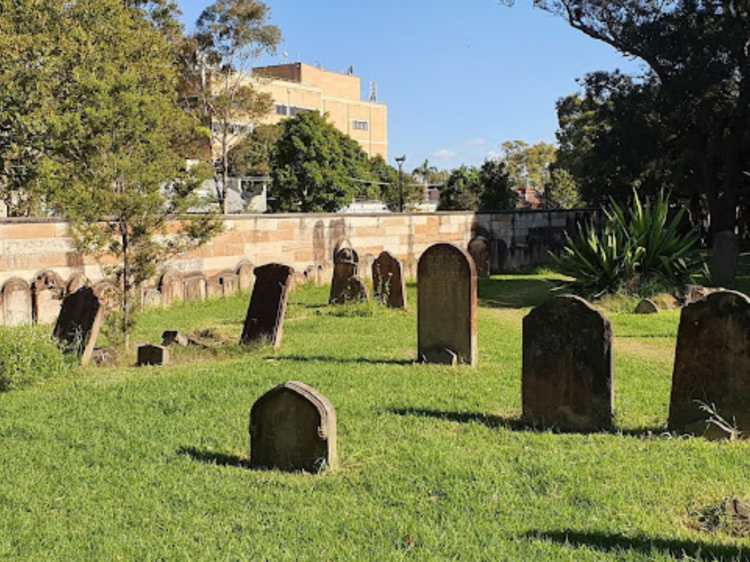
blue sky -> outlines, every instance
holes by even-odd
[[[641,65],[620,56],[615,50],[568,27],[563,21],[531,6],[531,0],[518,0],[513,8],[504,7],[495,0],[298,0],[291,2],[269,0],[272,23],[280,27],[285,38],[276,56],[260,61],[266,64],[283,63],[282,52],[287,51],[290,62],[319,63],[327,70],[342,72],[351,66],[362,80],[364,98],[371,80],[377,82],[379,101],[389,106],[389,164],[397,156],[406,155],[405,169],[412,170],[426,159],[442,170],[463,164],[478,165],[486,158],[499,154],[501,143],[511,140],[554,142],[557,125],[555,106],[557,99],[579,90],[575,80],[592,71],[620,69],[638,74]],[[186,26],[190,28],[211,0],[178,0]]]

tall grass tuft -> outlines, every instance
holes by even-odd
[[[63,375],[71,369],[71,360],[65,357],[49,333],[49,327],[33,326],[13,327],[15,328],[0,327],[0,392],[18,388],[40,380],[55,378]]]

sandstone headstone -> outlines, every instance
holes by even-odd
[[[359,257],[355,250],[349,248],[342,248],[336,255],[334,265],[329,304],[344,304],[348,301],[348,297],[350,289],[350,279],[358,275]]]
[[[12,278],[5,282],[0,293],[0,304],[2,307],[2,317],[4,325],[12,327],[30,324],[32,321],[32,301],[30,289],[28,284],[25,280],[18,278]]]
[[[36,276],[31,284],[32,306],[33,319],[36,324],[51,324],[55,322],[59,314],[65,290],[65,285],[61,277],[53,271],[44,271]]]
[[[153,288],[146,288],[143,293],[143,305],[147,307],[162,307],[162,299],[161,294],[158,289],[151,287]]]
[[[236,294],[239,290],[239,279],[238,275],[233,272],[226,272],[219,275],[218,278],[222,288],[222,296],[227,297]]]
[[[88,281],[86,277],[81,273],[74,273],[69,279],[66,285],[65,290],[65,295],[71,294],[75,292],[82,287],[87,285]]]
[[[547,426],[553,426],[566,430],[592,430],[612,427],[614,407],[614,374],[612,344],[613,338],[611,323],[585,300],[575,296],[562,296],[553,298],[532,310],[523,320],[523,347],[522,392],[523,416],[525,420]]]
[[[375,297],[381,302],[389,307],[407,309],[407,303],[404,276],[402,274],[402,269],[401,262],[387,251],[383,251],[373,263],[372,268],[373,290]]]
[[[452,244],[440,243],[432,246],[423,253],[418,263],[418,355],[424,362],[431,363],[452,364],[456,355],[459,362],[475,365],[477,360],[477,280],[475,267],[473,261],[467,252]]]
[[[184,292],[185,300],[190,301],[202,301],[207,299],[207,282],[205,277],[201,274],[190,274],[184,278]]]
[[[165,365],[169,363],[170,355],[169,349],[164,346],[147,344],[138,347],[137,356],[137,362],[138,366],[149,365]]]
[[[64,298],[61,310],[53,331],[54,336],[65,349],[79,354],[81,364],[84,365],[88,363],[94,350],[105,312],[105,307],[92,287],[83,287],[74,293]]]
[[[106,312],[118,311],[120,309],[118,293],[118,288],[113,284],[107,281],[102,281],[95,284],[93,288],[96,295],[104,307]]]
[[[750,431],[750,328],[750,299],[741,293],[732,291],[720,291],[683,308],[678,331],[668,426],[670,430],[688,433],[715,435],[721,433],[718,427],[707,422],[711,414],[701,409],[701,405],[715,408],[716,413],[745,433]]]
[[[189,339],[178,331],[164,331],[162,335],[162,346],[179,345],[177,346],[185,347],[189,345]]]
[[[309,386],[298,382],[288,382],[267,392],[252,407],[250,417],[250,458],[251,466],[264,469],[275,469],[283,471],[304,471],[316,473],[324,469],[335,470],[337,463],[337,429],[335,409],[328,399]]]
[[[733,231],[723,231],[715,234],[713,240],[711,256],[711,276],[713,281],[716,285],[723,286],[731,284],[734,280],[736,274],[739,251],[739,242],[738,237]]]
[[[168,307],[172,305],[173,303],[184,300],[185,296],[184,289],[184,282],[182,274],[180,272],[173,270],[167,270],[162,276],[159,283],[159,290],[161,294],[163,306]]]
[[[207,298],[218,298],[223,296],[223,288],[218,275],[211,278],[207,279]]]
[[[490,278],[491,264],[490,245],[488,240],[482,236],[477,236],[470,241],[468,247],[468,251],[474,261],[476,268],[478,278]]]
[[[238,280],[239,291],[250,291],[252,288],[254,283],[253,264],[246,260],[239,263],[236,269],[236,273]]]
[[[333,267],[331,263],[326,261],[318,265],[318,277],[317,282],[320,287],[327,284],[331,281],[333,274]]]
[[[240,342],[245,345],[267,339],[270,344],[277,348],[281,345],[283,333],[283,326],[290,286],[295,269],[281,264],[268,264],[254,269],[255,282]]]
[[[659,309],[656,303],[649,299],[642,299],[635,308],[634,313],[640,315],[655,314],[659,313]]]

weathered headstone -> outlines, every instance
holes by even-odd
[[[217,275],[208,279],[207,280],[207,298],[218,298],[223,296],[223,289],[222,285],[220,281],[220,277],[221,276]]]
[[[682,310],[678,331],[668,426],[670,430],[694,434],[718,435],[722,433],[718,426],[707,422],[712,415],[701,407],[714,408],[716,414],[745,433],[750,431],[750,328],[750,299],[744,294],[733,291],[721,291],[709,295],[705,299],[686,306]]]
[[[736,274],[739,251],[739,240],[737,235],[732,231],[722,231],[715,234],[713,240],[711,256],[711,276],[714,283],[721,286],[725,286],[731,284],[734,280]]]
[[[170,358],[170,351],[166,346],[148,344],[139,346],[137,352],[137,366],[150,365],[168,365]]]
[[[152,287],[150,288],[145,288],[143,294],[143,305],[147,307],[162,307],[162,299],[161,294],[158,289]]]
[[[440,243],[432,246],[423,253],[418,263],[418,356],[427,363],[453,364],[457,357],[459,362],[475,365],[477,360],[477,280],[475,266],[467,252],[452,244]]]
[[[219,275],[218,278],[222,288],[222,296],[227,297],[236,294],[239,290],[239,278],[237,274],[233,272],[224,272]]]
[[[270,344],[277,348],[281,345],[283,333],[283,324],[290,287],[294,273],[294,269],[288,266],[280,264],[268,264],[254,269],[255,282],[240,342],[243,346],[267,339]]]
[[[402,274],[402,267],[400,261],[387,251],[383,251],[372,264],[373,291],[376,298],[381,302],[389,307],[407,309],[407,302],[404,278]]]
[[[175,302],[184,300],[185,296],[184,289],[184,282],[182,274],[180,272],[173,270],[167,270],[162,276],[159,283],[159,289],[162,299],[162,305],[166,307],[170,306]]]
[[[244,260],[238,264],[235,273],[238,279],[238,286],[240,291],[250,291],[252,288],[254,283],[253,264],[248,261]]]
[[[329,304],[344,304],[348,301],[348,297],[350,289],[350,279],[358,275],[359,259],[357,252],[350,248],[342,248],[336,255],[334,265]]]
[[[614,409],[614,375],[612,343],[613,339],[611,323],[585,300],[575,296],[562,296],[553,298],[532,310],[523,320],[523,353],[522,386],[523,417],[526,421],[568,430],[593,430],[611,427]]]
[[[641,315],[655,314],[659,313],[659,307],[655,302],[650,299],[642,299],[635,308],[634,313]]]
[[[82,365],[88,364],[95,346],[104,316],[105,308],[92,287],[83,287],[74,293],[64,298],[61,310],[53,331],[54,337],[68,350],[78,354]]]
[[[490,243],[484,236],[477,236],[470,241],[468,247],[468,251],[474,261],[476,268],[478,278],[490,278],[491,264]]]
[[[12,278],[5,282],[0,293],[0,304],[2,307],[2,320],[4,325],[13,327],[32,323],[32,302],[30,290],[28,283],[24,280],[19,278]]]
[[[318,265],[318,277],[317,282],[320,287],[327,284],[331,281],[333,273],[333,267],[331,262],[326,261]]]
[[[184,295],[186,301],[202,301],[207,299],[207,282],[205,277],[201,274],[192,273],[184,278]]]
[[[269,391],[256,401],[251,410],[250,419],[250,464],[256,468],[317,473],[324,469],[335,470],[337,463],[337,426],[335,409],[328,399],[311,387],[299,382],[287,382]]]
[[[32,306],[33,316],[35,324],[50,324],[54,323],[59,315],[63,297],[65,292],[65,285],[61,277],[53,271],[44,271],[36,276],[31,284]]]

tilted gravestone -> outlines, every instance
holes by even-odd
[[[470,241],[468,247],[468,251],[475,263],[478,278],[489,278],[491,270],[491,262],[490,243],[484,236],[477,236]]]
[[[614,407],[613,333],[610,321],[583,299],[571,295],[553,298],[532,310],[523,320],[523,347],[522,392],[523,416],[526,421],[568,430],[592,430],[612,427]]]
[[[83,287],[74,293],[65,297],[60,313],[54,328],[53,334],[63,347],[79,355],[81,364],[84,365],[88,363],[94,350],[105,312],[105,307],[92,287]]]
[[[35,324],[51,324],[55,322],[60,312],[62,301],[65,291],[65,283],[59,275],[52,271],[44,271],[36,276],[31,284],[32,304],[33,316]]]
[[[32,301],[30,289],[28,284],[25,280],[18,278],[12,278],[5,282],[0,291],[0,304],[2,308],[2,314],[0,315],[5,326],[14,327],[32,323]]]
[[[137,352],[137,366],[152,365],[160,366],[169,364],[170,356],[170,350],[165,346],[148,344],[139,346]]]
[[[276,348],[280,347],[283,334],[283,323],[285,315],[288,297],[294,272],[293,268],[280,264],[268,264],[254,269],[255,282],[240,342],[243,345],[266,340]]]
[[[184,290],[184,282],[182,274],[179,271],[169,270],[162,275],[159,284],[159,290],[162,296],[162,305],[166,307],[170,306],[175,302],[184,300],[185,295]]]
[[[682,308],[678,332],[672,386],[668,426],[670,430],[694,434],[717,435],[723,433],[717,425],[708,422],[711,413],[703,410],[702,405],[712,409],[727,422],[743,432],[750,432],[750,324],[750,299],[744,294],[733,291],[721,291],[709,295],[704,299]]]
[[[473,261],[467,252],[452,244],[440,243],[432,246],[423,253],[418,264],[418,356],[427,363],[453,364],[459,362],[475,365],[477,360],[477,280],[475,267]]]
[[[71,294],[75,292],[82,287],[87,285],[88,281],[85,276],[81,273],[74,273],[67,282],[65,289],[65,295]]]
[[[186,301],[202,301],[207,299],[207,284],[205,276],[198,273],[194,273],[184,277],[184,296]]]
[[[387,251],[383,251],[372,264],[373,291],[376,298],[381,302],[389,307],[407,309],[407,302],[404,278],[402,272],[402,266],[400,261]]]
[[[238,279],[238,286],[240,291],[250,291],[252,288],[254,283],[253,264],[248,261],[244,260],[238,264],[235,273]]]
[[[269,391],[256,401],[251,410],[250,419],[250,462],[252,467],[288,471],[304,471],[316,473],[324,469],[334,470],[337,464],[337,433],[335,409],[328,399],[309,386],[298,382],[287,382]]]
[[[343,248],[337,252],[335,259],[329,299],[329,304],[345,304],[351,300],[349,297],[351,292],[350,281],[351,278],[357,277],[359,265],[359,257],[356,251],[350,248]]]

